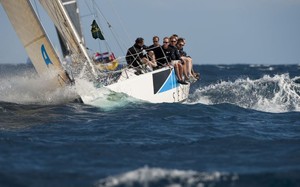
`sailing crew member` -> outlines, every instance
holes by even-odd
[[[145,64],[152,69],[156,67],[157,67],[157,65],[154,53],[152,52],[154,51],[148,51],[147,53],[148,47],[144,45],[144,39],[140,37],[135,40],[135,44],[131,47],[129,48],[127,52],[126,57],[127,64],[131,67],[141,67],[142,64]],[[147,58],[148,54],[151,59],[150,61],[148,58]]]
[[[162,67],[170,65],[171,61],[171,56],[170,56],[172,49],[173,48],[169,47],[169,37],[164,37],[163,40],[163,45],[161,46],[159,46],[158,50],[154,50],[154,51],[158,66],[161,67]]]
[[[171,64],[174,66],[176,74],[178,79],[178,83],[183,84],[188,84],[188,83],[184,81],[183,77],[184,67],[184,60],[182,59],[176,46],[177,42],[177,40],[175,36],[171,36],[169,39],[170,43],[169,42],[169,47],[172,49],[170,54],[171,60]]]
[[[185,62],[184,65],[185,66],[184,70],[184,74],[186,78],[189,82],[194,82],[198,79],[195,76],[194,72],[192,70],[193,68],[192,59],[189,55],[188,57],[187,54],[183,49],[183,48],[185,44],[185,39],[183,38],[178,38],[176,46],[178,48],[179,52],[179,53],[181,57],[184,61]]]

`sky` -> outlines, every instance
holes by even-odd
[[[175,33],[186,39],[185,51],[192,57],[195,64],[300,64],[300,0],[150,0],[128,0],[124,1],[116,0],[95,0],[105,17],[112,26],[115,36],[120,42],[123,49],[120,49],[113,37],[107,37],[112,49],[116,55],[124,55],[124,51],[132,45],[137,37],[144,37],[146,45],[152,45],[152,36],[156,35],[161,38],[160,43],[162,43],[162,38]],[[26,52],[10,24],[5,12],[1,5],[0,10],[0,63],[9,63],[13,64],[26,62],[27,58]],[[82,27],[84,31],[84,36],[88,47],[97,51],[102,44],[92,38],[90,34],[90,25],[93,19],[90,15],[84,0],[78,0],[80,7],[80,13],[82,17]],[[38,7],[39,13],[44,26],[54,46],[59,49],[58,41],[51,21],[43,11],[41,7]],[[105,21],[102,17],[103,22],[99,23],[103,28],[105,36],[111,30],[105,29],[106,25]]]

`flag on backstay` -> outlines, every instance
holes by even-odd
[[[92,23],[91,27],[92,26],[91,30],[93,38],[95,39],[99,38],[101,40],[105,40],[101,30],[100,29],[96,21],[94,19]]]

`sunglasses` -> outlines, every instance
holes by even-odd
[[[180,46],[184,46],[184,44],[177,44]]]
[[[178,42],[176,40],[172,40],[174,41],[170,41],[173,42]]]
[[[160,42],[158,41],[152,41],[155,42]]]
[[[170,42],[165,42],[165,41],[162,43],[168,43]]]

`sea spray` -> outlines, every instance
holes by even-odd
[[[77,96],[75,90],[71,87],[63,87],[55,89],[50,89],[47,85],[47,79],[35,76],[31,74],[27,75],[14,75],[8,76],[1,78],[0,83],[0,101],[10,102],[14,103],[23,104],[56,104],[72,102]]]

